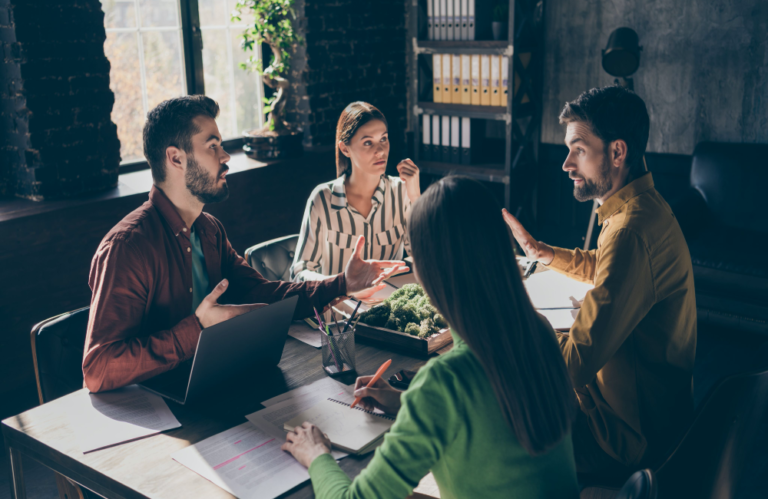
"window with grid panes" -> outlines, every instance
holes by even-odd
[[[163,100],[191,93],[203,93],[217,101],[221,109],[217,122],[224,140],[239,138],[243,131],[261,127],[263,123],[262,107],[263,87],[258,75],[240,69],[238,65],[246,60],[246,55],[240,47],[240,36],[250,20],[244,14],[241,21],[233,24],[231,16],[236,0],[102,0],[106,32],[105,53],[111,64],[110,85],[116,97],[111,119],[117,124],[123,164],[143,161],[142,146],[142,130],[147,112]],[[199,30],[203,44],[185,43],[185,39],[193,38],[185,30],[192,32]],[[196,82],[186,81],[191,74],[201,75]],[[191,68],[195,61],[202,62],[202,68]]]

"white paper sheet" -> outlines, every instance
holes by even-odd
[[[312,329],[305,321],[293,321],[289,328],[288,335],[298,340],[315,348],[321,348],[321,344],[320,331],[316,329]]]
[[[77,405],[81,410],[69,414],[71,425],[75,431],[82,450],[86,453],[123,443],[139,439],[181,426],[162,398],[141,388],[137,385],[132,385],[123,388],[98,394],[83,391],[75,395],[83,399]]]
[[[279,449],[285,440],[285,433],[267,425],[258,426],[250,421],[242,424],[172,454],[173,459],[218,486],[241,499],[268,499],[275,498],[309,479],[308,471],[288,453]]]
[[[280,401],[271,404],[265,409],[246,415],[247,419],[259,427],[269,426],[278,431],[284,432],[283,427],[284,423],[316,405],[327,398],[332,397],[343,402],[351,403],[354,399],[354,386],[346,386],[331,379],[334,383],[324,382],[317,382],[297,389],[277,397]],[[349,455],[343,452],[335,450],[331,454],[338,460]],[[263,402],[264,406],[275,399]]]
[[[581,309],[542,309],[537,311],[546,318],[550,323],[553,329],[564,331],[570,330],[580,310]]]
[[[550,309],[579,308],[588,291],[595,287],[591,284],[583,283],[575,280],[551,270],[535,273],[523,282],[535,309]]]

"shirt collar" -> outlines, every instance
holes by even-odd
[[[332,193],[331,202],[331,208],[338,210],[344,209],[348,206],[344,184],[346,176],[342,175],[333,182],[331,188]],[[379,184],[374,192],[372,199],[373,207],[374,209],[382,204],[386,190],[386,184],[387,180],[386,175],[382,175]]]
[[[654,186],[651,172],[647,172],[640,177],[629,183],[610,197],[605,203],[597,209],[598,219],[599,225],[602,225],[604,221],[612,216],[624,205],[630,200],[655,187]]]
[[[173,204],[161,188],[153,185],[149,194],[149,199],[152,205],[155,206],[162,217],[168,224],[175,235],[183,234],[189,237],[188,231],[184,231],[186,225]],[[213,240],[218,230],[217,226],[201,213],[194,223],[200,234],[205,236]]]

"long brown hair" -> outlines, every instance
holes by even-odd
[[[501,214],[501,208],[487,188],[473,179],[453,176],[445,178],[429,187],[414,205],[409,224],[409,233],[415,267],[423,287],[434,305],[480,361],[489,379],[505,419],[521,444],[532,455],[542,454],[557,444],[569,431],[576,409],[575,396],[570,378],[552,329],[536,314],[524,287],[514,253],[510,234]]]
[[[356,101],[348,105],[342,112],[337,124],[336,135],[336,159],[337,177],[341,177],[345,173],[348,177],[351,172],[351,160],[342,153],[338,145],[339,141],[348,145],[350,141],[360,127],[373,120],[379,120],[388,126],[386,119],[379,109],[368,103],[360,101]]]

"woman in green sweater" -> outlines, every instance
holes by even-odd
[[[494,197],[481,183],[465,177],[448,177],[432,185],[414,205],[409,230],[413,258],[418,278],[432,302],[453,328],[454,348],[446,354],[433,359],[420,369],[407,391],[401,393],[382,380],[373,388],[364,388],[370,377],[358,378],[356,396],[363,396],[363,407],[397,414],[396,421],[366,468],[352,482],[329,453],[331,445],[319,428],[307,423],[289,433],[283,448],[308,467],[317,499],[357,498],[402,499],[409,495],[423,476],[432,471],[443,498],[577,498],[578,493],[570,430],[576,407],[574,392],[551,326],[535,312],[524,288],[513,253],[512,242]]]

